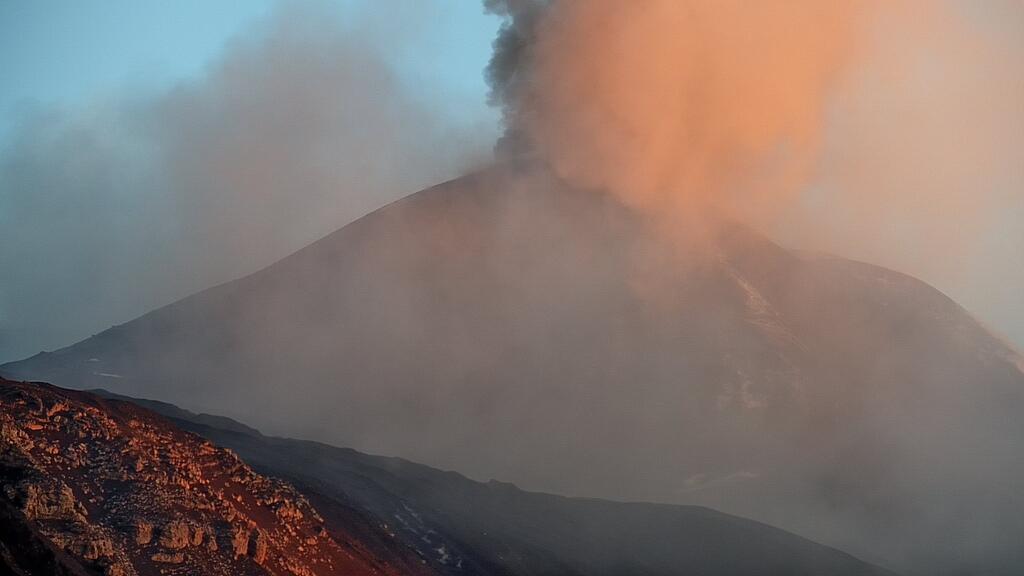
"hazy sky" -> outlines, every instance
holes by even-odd
[[[196,76],[225,48],[224,44],[273,10],[276,0],[177,0],[169,3],[156,0],[112,0],[101,2],[42,0],[28,2],[0,0],[0,138],[7,138],[14,126],[28,110],[42,106],[66,106],[108,96],[126,88],[158,87]],[[421,4],[415,11],[431,18],[429,24],[444,29],[446,33],[403,53],[394,62],[407,75],[430,79],[447,90],[457,90],[466,96],[464,104],[485,112],[486,87],[481,72],[490,54],[490,45],[499,22],[496,17],[485,14],[481,6],[473,0],[388,0],[390,11],[401,11]],[[357,19],[374,1],[342,0],[329,4],[341,19]]]
[[[800,515],[799,499],[813,501],[800,531],[816,537],[826,515],[898,550],[915,542],[937,563],[962,551],[935,544],[973,532],[969,547],[983,558],[990,539],[1016,551],[1020,512],[1001,521],[1021,474],[1018,377],[999,347],[917,283],[849,264],[813,265],[808,275],[759,242],[717,242],[722,220],[746,222],[787,246],[869,261],[918,277],[949,295],[994,330],[1024,345],[1024,3],[1020,0],[188,0],[0,1],[0,363],[56,349],[225,281],[259,270],[392,200],[494,163],[495,139],[537,161],[509,162],[382,212],[261,276],[110,333],[108,349],[78,367],[120,391],[238,417],[273,433],[317,439],[567,493],[675,501],[694,487],[779,476],[777,487],[739,495],[734,512],[779,507],[776,519]],[[901,528],[911,543],[874,528]]]
[[[161,84],[199,73],[203,66],[215,56],[227,39],[246,24],[266,14],[272,2],[259,0],[216,3],[216,9],[210,10],[211,3],[194,0],[171,2],[118,0],[101,3],[45,1],[37,2],[0,2],[0,62],[4,75],[0,88],[0,132],[6,137],[28,108],[50,105],[75,105],[83,99],[100,98],[127,84]]]
[[[261,268],[387,202],[477,166],[488,157],[498,130],[498,112],[489,106],[483,73],[500,20],[472,0],[239,1],[235,2],[117,0],[109,2],[0,2],[0,197],[0,362],[63,346],[202,289]]]
[[[484,73],[501,20],[475,0],[205,1],[112,0],[101,2],[0,0],[0,271],[0,363],[66,345],[206,287],[257,270],[383,204],[485,163],[500,129],[500,111],[490,106]],[[820,249],[896,268],[934,284],[1020,347],[1024,342],[1024,226],[1024,172],[1024,69],[1019,66],[1024,5],[1016,0],[948,0],[950,19],[912,27],[893,17],[868,44],[878,51],[827,106],[820,156],[809,157],[817,169],[802,226],[779,226],[770,233],[789,245]],[[566,111],[584,110],[577,103],[601,104],[567,94]],[[639,100],[657,91],[628,89],[620,93]],[[807,221],[818,221],[829,234],[805,230]],[[802,106],[803,116],[818,116],[817,106]],[[646,116],[655,127],[664,125],[658,112]],[[555,128],[551,136],[565,139],[573,133]],[[767,77],[766,86],[793,86]]]

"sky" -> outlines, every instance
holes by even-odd
[[[7,138],[22,113],[33,107],[75,104],[81,100],[101,97],[126,84],[159,85],[197,74],[245,24],[267,15],[273,3],[260,0],[218,2],[212,11],[209,3],[191,0],[172,2],[115,0],[103,4],[44,0],[40,2],[0,2],[0,66],[5,71],[0,90],[0,134]]]
[[[153,396],[253,422],[269,432],[324,440],[549,489],[622,497],[659,499],[621,488],[713,482],[757,478],[739,446],[799,479],[799,485],[837,521],[835,494],[854,486],[850,523],[885,498],[881,523],[890,524],[890,501],[905,490],[932,496],[902,501],[943,537],[963,509],[980,510],[971,525],[1013,536],[973,501],[945,497],[975,491],[979,475],[999,479],[993,497],[1020,477],[1012,422],[1017,406],[1003,347],[961,348],[1000,370],[994,389],[959,356],[922,357],[939,348],[917,328],[946,320],[935,339],[975,339],[970,326],[926,294],[921,309],[901,305],[917,285],[883,273],[855,279],[893,296],[895,313],[878,320],[875,295],[851,299],[852,314],[809,304],[814,332],[777,324],[773,307],[742,274],[776,277],[757,263],[732,262],[700,233],[738,219],[788,246],[871,262],[921,278],[953,298],[990,328],[1024,349],[1024,3],[1019,0],[244,0],[0,0],[0,363],[68,345],[215,285],[255,272],[393,200],[494,163],[494,152],[527,150],[536,162],[511,162],[513,177],[465,179],[498,194],[426,194],[422,221],[395,210],[326,243],[257,280],[263,288],[170,311],[187,327],[201,313],[204,329],[182,334],[161,321],[135,323],[132,342],[144,350],[157,333],[160,378],[132,380],[130,371],[92,372],[118,386],[153,386]],[[709,255],[727,289],[707,301],[680,279]],[[809,359],[810,386],[789,358],[803,332],[823,337],[792,357]],[[779,427],[761,428],[714,405],[757,411]],[[618,201],[643,218],[625,220],[604,201]],[[648,225],[640,242],[622,242],[640,220]],[[579,202],[580,190],[602,193],[601,202]],[[814,441],[792,447],[793,431]],[[775,411],[777,397],[799,412]],[[800,274],[788,294],[803,297]]]
[[[0,363],[64,346],[204,288],[256,271],[391,200],[472,169],[489,155],[498,130],[499,112],[488,105],[484,72],[500,20],[477,3],[463,0],[233,1],[115,1],[98,3],[0,1],[0,193],[0,263],[7,279],[0,286]]]
[[[501,131],[501,109],[491,105],[485,73],[502,20],[474,0],[188,0],[32,1],[0,0],[0,270],[0,363],[59,348],[203,289],[256,271],[390,201],[485,164]],[[894,16],[869,44],[877,53],[849,71],[838,98],[794,108],[804,113],[780,121],[783,128],[825,117],[817,131],[824,144],[807,156],[819,173],[802,193],[798,214],[762,227],[787,246],[816,249],[888,266],[917,276],[944,291],[1019,348],[1024,347],[1024,282],[1022,160],[1024,78],[1019,63],[1024,6],[1016,0],[947,0],[949,21],[908,10],[914,27]],[[621,106],[568,92],[555,98],[546,135],[552,145],[579,137],[559,150],[603,152],[616,149],[614,137],[603,150],[587,130],[564,130],[568,118],[615,118],[600,106]],[[666,127],[660,101],[634,109],[656,113],[622,117],[624,131]],[[617,91],[633,103],[658,95],[657,89]],[[681,155],[671,146],[663,159],[676,170]],[[650,168],[657,155],[637,154],[638,168]],[[615,57],[587,58],[600,73]],[[766,88],[793,85],[756,74]],[[752,57],[802,61],[764,50]],[[597,162],[595,168],[620,167],[623,162]],[[758,110],[740,97],[737,110]],[[524,6],[531,3],[494,1],[490,5]],[[681,47],[651,45],[656,54]],[[602,170],[586,170],[582,176],[599,179]],[[643,183],[631,182],[628,195],[643,189]],[[622,5],[581,1],[581,7]],[[809,76],[824,87],[834,80]],[[723,94],[743,94],[727,84]],[[645,70],[622,60],[626,70]]]
[[[158,87],[198,75],[224,48],[226,43],[259,20],[267,18],[278,3],[274,0],[223,0],[211,3],[201,0],[160,1],[156,0],[112,0],[98,3],[51,0],[32,1],[2,0],[0,4],[0,67],[4,72],[0,82],[0,141],[7,138],[19,120],[31,108],[74,105],[84,100],[100,98],[125,88]],[[408,76],[431,77],[439,84],[465,93],[465,104],[485,110],[486,86],[482,74],[499,21],[495,16],[486,14],[478,3],[455,0],[430,0],[424,15],[437,21],[448,33],[397,55],[396,63]],[[340,19],[357,19],[368,2],[348,0],[330,4]],[[397,10],[416,3],[409,0],[391,1]]]

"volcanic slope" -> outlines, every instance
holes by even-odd
[[[0,382],[0,574],[99,574],[123,576],[161,574],[248,575],[431,575],[413,551],[356,514],[348,514],[345,526],[334,521],[330,527],[306,497],[286,482],[257,474],[234,454],[194,434],[180,430],[164,418],[128,402],[108,400],[39,383]]]
[[[790,251],[743,227],[710,225],[690,236],[667,234],[599,192],[573,189],[542,173],[499,167],[430,188],[370,214],[260,272],[192,296],[61,350],[1,367],[5,375],[160,399],[244,420],[272,434],[312,438],[461,471],[472,477],[505,479],[532,490],[618,499],[702,504],[781,527],[891,567],[935,575],[1010,568],[1024,560],[1024,504],[1016,490],[1024,481],[1024,453],[1016,446],[1024,434],[1024,377],[1018,355],[942,293],[905,274],[841,258]]]
[[[316,503],[330,527],[335,510],[356,510],[387,525],[397,540],[414,549],[435,572],[451,576],[614,576],[625,574],[668,576],[697,573],[711,575],[831,575],[891,576],[890,572],[869,565],[845,553],[756,522],[701,507],[643,503],[624,503],[527,492],[503,482],[478,483],[454,472],[446,472],[400,459],[376,456],[314,442],[264,436],[257,431],[227,418],[194,414],[167,403],[132,399],[97,389],[96,395],[130,400],[167,416],[179,426],[235,451],[254,468],[286,479],[317,497]]]

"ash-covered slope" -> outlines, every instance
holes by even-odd
[[[329,526],[306,497],[286,482],[256,474],[234,454],[174,426],[168,420],[131,403],[104,400],[87,393],[68,391],[44,384],[0,381],[0,574],[98,574],[115,575],[184,574],[225,575],[430,574],[414,554],[370,523]]]
[[[445,472],[401,459],[376,456],[314,442],[268,437],[232,420],[188,413],[170,404],[129,398],[98,390],[98,395],[129,400],[162,413],[179,425],[223,446],[229,447],[255,468],[287,479],[319,496],[317,505],[330,523],[333,508],[354,509],[385,523],[398,540],[415,550],[438,573],[454,576],[615,576],[622,575],[671,576],[679,574],[783,576],[814,575],[884,576],[892,574],[843,553],[763,524],[700,507],[571,498],[523,491],[511,484],[497,482],[479,483],[453,472]]]
[[[483,478],[502,478],[531,489],[622,499],[703,504],[772,523],[890,566],[933,574],[1010,566],[1023,558],[1024,506],[1016,492],[1024,477],[1024,456],[1016,446],[1023,435],[1024,381],[1016,354],[942,294],[913,278],[864,263],[793,253],[742,227],[724,227],[707,236],[696,257],[655,235],[633,214],[597,193],[570,189],[545,176],[493,170],[425,190],[369,215],[256,274],[192,296],[70,347],[2,367],[5,374],[176,402],[186,407],[238,417],[272,433],[314,438],[378,453],[395,454]]]

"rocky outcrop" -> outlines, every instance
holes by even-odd
[[[159,545],[164,548],[176,550],[185,548],[191,544],[191,539],[189,527],[184,521],[177,519],[167,524],[161,531],[161,535],[159,541]]]
[[[249,538],[250,535],[249,530],[243,527],[236,527],[232,530],[231,541],[231,549],[235,557],[243,557],[248,554]]]
[[[135,525],[135,543],[138,545],[147,545],[152,541],[153,533],[153,525],[149,522],[145,520],[138,520]]]
[[[5,486],[5,490],[9,496],[22,502],[22,511],[29,519],[38,520],[67,520],[73,522],[84,522],[85,508],[75,500],[74,495],[70,488],[61,482],[51,478],[42,480],[38,483],[32,484],[22,484],[18,486]]]
[[[323,529],[323,519],[304,496],[286,482],[257,474],[233,453],[177,428],[165,419],[129,403],[99,399],[89,394],[64,390],[43,384],[17,383],[0,379],[0,507],[6,526],[0,532],[0,573],[55,573],[130,576],[161,573],[219,575],[292,574],[398,574],[387,557],[379,557],[357,542],[335,539]]]

